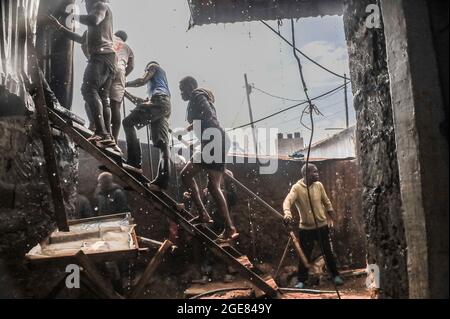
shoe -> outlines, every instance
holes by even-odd
[[[131,164],[127,163],[123,163],[122,165],[123,169],[124,169],[129,172],[137,174],[143,174],[143,171],[141,166],[139,165]]]
[[[105,135],[102,140],[101,140],[98,142],[105,146],[115,148],[113,147],[117,146],[115,140],[113,139],[111,135]]]
[[[113,151],[122,155],[123,153],[119,146],[117,144],[113,146],[112,149]]]
[[[298,282],[294,287],[294,288],[299,289],[305,289],[305,283],[303,282]]]
[[[94,133],[92,136],[87,139],[89,142],[94,143],[101,141],[103,138],[103,137],[99,135]]]
[[[170,164],[169,159],[161,159],[159,163],[158,171],[158,175],[157,176],[152,182],[147,185],[150,191],[156,192],[160,192],[168,189],[170,178]]]
[[[340,286],[344,284],[344,280],[339,276],[337,276],[333,278],[334,284],[338,286]]]

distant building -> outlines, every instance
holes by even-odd
[[[278,156],[283,157],[288,156],[299,150],[304,148],[304,140],[300,133],[298,132],[297,132],[293,134],[287,134],[286,138],[283,133],[279,133],[277,139],[277,146]]]
[[[330,137],[316,143],[312,145],[310,155],[310,159],[351,159],[356,158],[356,145],[355,126],[352,126]],[[307,151],[307,146],[303,147],[305,148],[300,149],[300,153],[303,153],[306,157]]]

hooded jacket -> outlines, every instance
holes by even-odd
[[[283,204],[283,210],[285,215],[292,216],[291,211],[291,207],[295,205],[300,216],[300,220],[299,229],[315,229],[316,227],[313,214],[311,210],[310,203],[308,197],[307,187],[303,179],[299,181],[292,187]],[[326,213],[329,211],[333,211],[333,207],[321,182],[317,181],[312,184],[309,188],[314,212],[317,218],[318,227],[322,227],[327,225],[327,217]]]

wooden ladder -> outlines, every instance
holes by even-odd
[[[120,155],[109,150],[100,148],[87,140],[93,133],[84,127],[58,113],[51,109],[48,109],[49,118],[52,124],[66,134],[79,146],[101,163],[106,169],[119,178],[131,189],[138,193],[149,202],[156,205],[166,217],[175,222],[185,229],[190,234],[198,239],[219,258],[232,267],[245,279],[249,281],[255,288],[256,297],[267,296],[275,299],[280,296],[276,283],[270,276],[266,276],[250,262],[248,258],[229,245],[222,245],[216,242],[218,235],[204,225],[195,225],[189,222],[194,217],[184,209],[180,209],[177,202],[164,192],[151,192],[146,185],[150,182],[145,176],[133,174],[126,170],[122,166],[122,159]]]

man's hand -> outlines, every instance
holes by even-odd
[[[327,217],[327,224],[329,229],[334,228],[334,221],[332,217],[328,216]]]
[[[294,221],[292,216],[290,215],[285,215],[284,218],[284,223],[287,227],[292,226]]]
[[[56,19],[53,15],[49,15],[48,17],[48,21],[50,25],[57,29],[63,28],[63,25],[59,22],[57,18]]]

